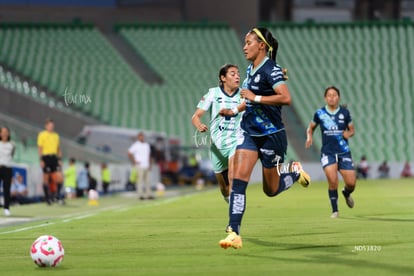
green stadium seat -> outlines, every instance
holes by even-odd
[[[77,104],[78,108],[111,124],[129,127],[164,131],[169,135],[179,136],[185,145],[192,144],[193,128],[190,122],[191,116],[199,100],[209,87],[216,86],[218,68],[225,63],[238,64],[243,79],[247,63],[242,54],[240,39],[234,30],[226,26],[140,24],[117,26],[118,34],[129,43],[153,70],[163,78],[164,84],[148,85],[130,67],[97,29],[92,27],[56,26],[40,26],[32,25],[0,28],[0,62],[31,78],[61,97],[67,88],[73,93],[89,95],[93,101],[89,104]],[[407,152],[413,152],[414,146],[412,120],[412,94],[414,83],[412,76],[414,60],[414,39],[413,24],[380,24],[367,24],[275,25],[269,26],[280,42],[278,62],[289,70],[289,85],[293,99],[293,107],[301,120],[303,128],[307,126],[316,109],[324,105],[323,92],[328,85],[338,86],[342,92],[342,102],[347,103],[354,118],[357,133],[350,143],[356,158],[363,154],[380,160],[401,161],[407,159]],[[0,85],[35,98],[48,104],[60,106],[41,92],[5,70],[0,70]],[[318,132],[314,140],[315,147],[320,148],[321,140]],[[293,148],[289,156],[298,157]],[[410,127],[399,127],[402,123]]]
[[[292,91],[293,104],[305,126],[311,118],[315,110],[324,104],[322,95],[325,88],[330,85],[334,85],[340,88],[342,92],[342,102],[347,103],[353,116],[356,127],[356,134],[350,141],[355,158],[365,153],[372,160],[404,161],[407,157],[407,153],[414,152],[414,134],[412,126],[413,115],[412,92],[414,88],[412,76],[414,60],[414,24],[379,24],[353,24],[294,26],[289,27],[275,25],[269,27],[280,41],[279,54],[281,64],[289,69],[289,85]],[[315,137],[314,144],[320,147],[319,133]]]

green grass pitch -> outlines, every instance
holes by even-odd
[[[227,221],[228,208],[217,187],[175,197],[168,197],[143,202],[131,197],[120,195],[101,198],[99,206],[88,206],[86,198],[69,201],[66,206],[38,204],[11,207],[12,218],[0,217],[0,271],[12,275],[349,275],[412,275],[414,271],[414,179],[402,180],[379,180],[359,181],[354,195],[355,209],[348,209],[341,194],[339,201],[340,218],[331,220],[326,182],[316,182],[306,189],[297,184],[276,198],[268,198],[262,193],[260,185],[249,185],[247,192],[247,207],[242,226],[243,248],[238,250],[219,248],[218,241],[226,236],[224,231]],[[32,242],[39,236],[45,234],[55,235],[63,242],[66,257],[58,268],[39,268],[32,262],[29,251]]]

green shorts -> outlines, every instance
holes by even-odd
[[[210,158],[212,162],[214,172],[217,174],[222,172],[228,169],[228,162],[229,158],[233,156],[235,153],[236,147],[236,143],[234,143],[234,146],[230,148],[219,149],[213,144],[211,147],[210,154]]]

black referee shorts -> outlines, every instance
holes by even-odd
[[[42,157],[42,161],[43,161],[45,165],[43,168],[43,172],[46,173],[51,173],[62,170],[61,169],[59,163],[59,161],[57,155],[43,155]]]

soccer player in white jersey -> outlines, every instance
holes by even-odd
[[[238,106],[243,106],[239,91],[240,79],[240,75],[238,67],[232,64],[224,64],[219,71],[219,86],[210,89],[201,99],[198,104],[195,112],[192,117],[192,124],[196,127],[199,132],[207,132],[209,127],[200,120],[204,114],[209,111],[211,115],[210,121],[210,135],[211,139],[210,156],[213,164],[213,168],[224,199],[228,202],[230,190],[229,186],[232,176],[233,158],[236,146],[236,134],[241,118],[241,113],[239,113]],[[230,109],[234,111],[235,116],[220,116],[218,112],[222,109]]]

